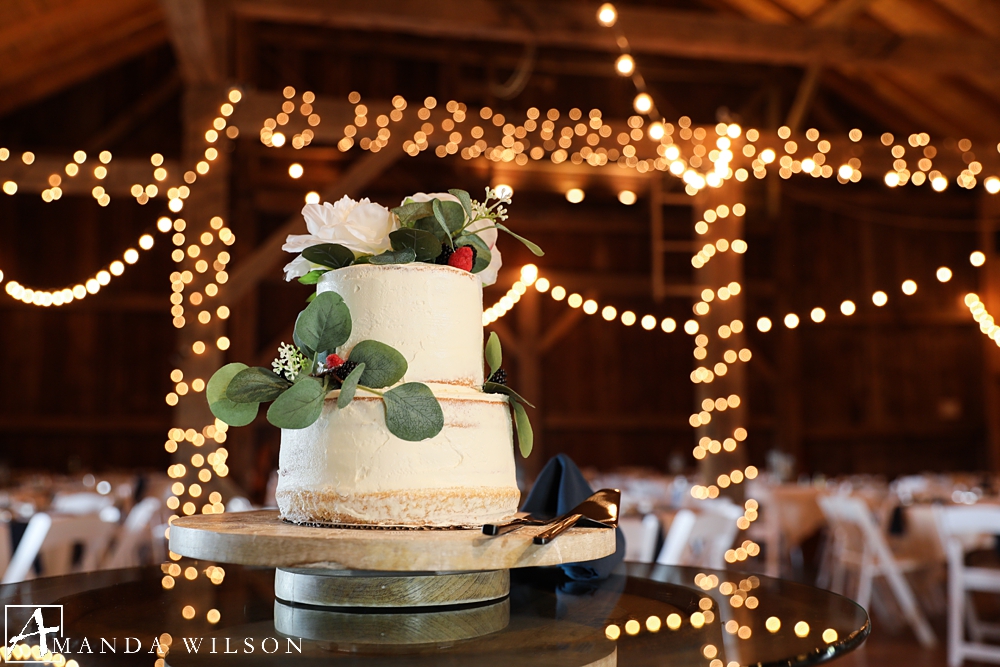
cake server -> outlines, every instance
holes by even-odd
[[[534,536],[533,543],[537,545],[546,545],[568,529],[574,526],[581,525],[588,527],[608,527],[613,528],[617,526],[620,503],[620,490],[605,489],[594,494],[568,513],[548,524],[544,530]]]
[[[505,534],[529,525],[538,526],[554,525],[573,518],[566,527],[577,525],[589,527],[613,527],[617,525],[618,513],[620,505],[620,491],[616,489],[603,489],[596,492],[567,513],[551,519],[543,519],[530,515],[516,518],[501,524],[485,524],[482,530],[485,535],[495,536]]]

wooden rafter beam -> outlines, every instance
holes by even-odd
[[[181,77],[175,72],[159,83],[156,88],[147,95],[140,97],[131,105],[118,114],[104,130],[90,139],[88,143],[89,150],[100,150],[111,148],[125,137],[142,121],[181,91]]]
[[[212,33],[204,0],[159,0],[165,15],[171,41],[184,81],[189,84],[211,84],[219,82],[221,78],[221,72],[212,43]]]
[[[161,45],[168,39],[162,13],[156,4],[147,0],[127,0],[119,3],[75,2],[65,12],[51,11],[42,13],[27,21],[6,25],[0,31],[0,115],[88,78],[101,71]]]
[[[619,22],[634,52],[729,61],[805,66],[815,63],[871,69],[919,71],[925,73],[977,73],[995,78],[999,76],[1000,43],[976,36],[916,35],[900,36],[887,31],[859,28],[767,24],[710,14],[671,11],[647,7],[627,7],[620,12]],[[400,32],[435,37],[514,43],[534,41],[537,45],[617,51],[614,34],[596,23],[593,6],[587,3],[552,2],[541,5],[519,3],[517,13],[507,5],[481,0],[429,0],[401,2],[386,0],[352,0],[333,4],[317,0],[236,0],[231,7],[239,17],[253,20],[320,25],[346,29]],[[525,12],[545,28],[535,32],[520,19]]]

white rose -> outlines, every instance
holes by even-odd
[[[314,264],[305,259],[302,255],[297,255],[293,260],[284,267],[285,278],[287,282],[305,275],[314,269],[325,268]]]
[[[342,244],[356,254],[378,254],[390,249],[389,233],[395,230],[398,224],[396,217],[385,207],[371,202],[366,198],[356,202],[345,195],[342,199],[333,204],[326,202],[322,204],[307,204],[302,211],[309,234],[302,235],[289,235],[282,249],[288,252],[300,252],[310,246],[326,243]],[[285,267],[286,281],[302,275],[315,267],[300,256]]]
[[[494,246],[491,250],[491,259],[490,264],[476,275],[480,278],[483,287],[489,286],[495,283],[497,279],[498,272],[502,265],[502,261],[500,252],[498,248]]]
[[[427,202],[436,199],[444,201],[452,201],[457,203],[461,203],[459,199],[450,193],[424,193],[417,193],[405,198],[400,205],[405,205],[411,203],[418,203]]]

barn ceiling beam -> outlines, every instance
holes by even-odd
[[[183,79],[187,84],[215,84],[221,80],[221,70],[213,45],[213,37],[208,14],[204,0],[159,0],[164,13],[171,41]]]
[[[121,0],[114,2],[72,2],[62,11],[46,9],[25,21],[8,21],[0,30],[0,115],[83,81],[106,69],[119,64],[157,47],[166,41],[167,36],[160,8],[143,0]]]
[[[646,7],[629,7],[620,12],[619,24],[629,39],[633,52],[704,59],[800,66],[818,64],[834,67],[851,66],[864,69],[915,70],[925,73],[973,73],[993,78],[1000,76],[995,64],[1000,60],[1000,44],[991,39],[968,35],[899,35],[884,30],[827,26],[769,24],[706,13],[682,12]],[[597,25],[592,4],[555,2],[541,6],[520,2],[515,12],[509,5],[480,0],[429,0],[401,2],[386,0],[349,0],[333,4],[319,0],[234,0],[231,7],[239,17],[254,20],[317,25],[356,30],[400,32],[432,37],[515,43],[535,42],[539,45],[617,52],[614,33]],[[536,32],[520,18],[525,14],[545,29]]]

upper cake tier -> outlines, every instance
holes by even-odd
[[[484,383],[483,357],[482,289],[477,275],[453,267],[422,263],[393,265],[354,265],[327,272],[317,284],[317,292],[333,291],[342,297],[351,311],[352,333],[347,342],[336,351],[345,359],[356,343],[365,340],[375,340],[393,347],[405,357],[409,367],[402,382],[430,382],[479,387]]]

